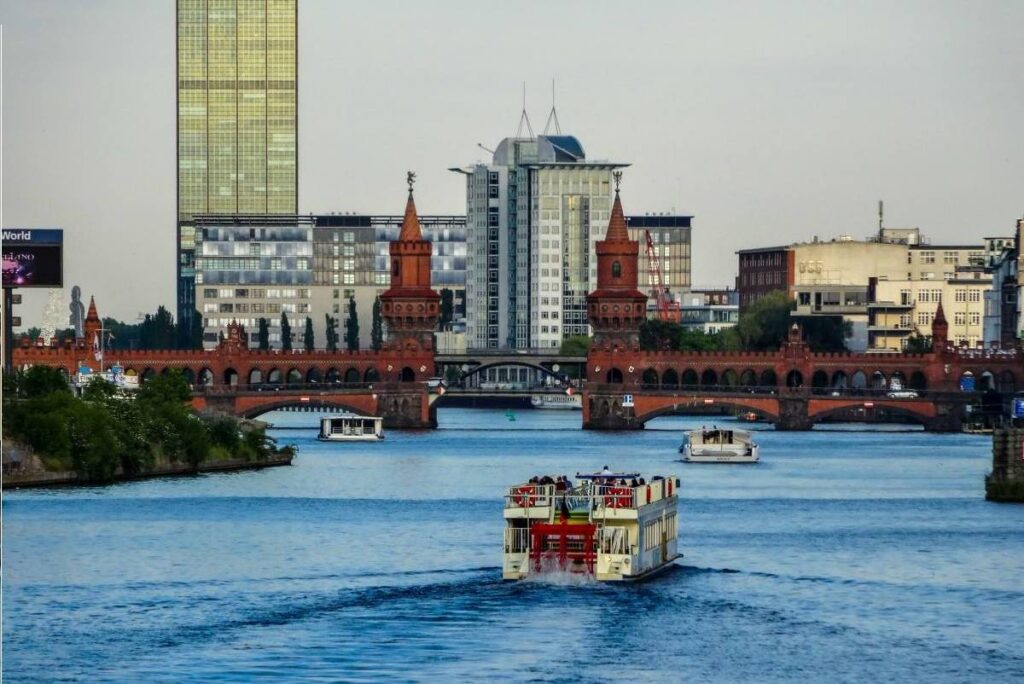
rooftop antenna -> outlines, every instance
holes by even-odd
[[[550,127],[553,121],[555,127],[555,131],[558,136],[562,134],[559,121],[557,115],[555,103],[555,82],[552,78],[552,107],[544,129],[543,134],[547,135]]]
[[[883,234],[883,224],[884,208],[884,204],[882,200],[879,200],[878,205],[879,232],[879,239],[881,239]]]
[[[535,137],[526,109],[526,85],[524,80],[523,85],[523,93],[522,97],[523,101],[523,106],[516,137],[521,139],[523,130],[523,124],[525,123],[530,139]]]
[[[493,155],[495,154],[495,151],[485,146],[481,143],[478,142],[477,145],[480,148],[488,152]]]

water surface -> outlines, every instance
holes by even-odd
[[[446,409],[438,431],[390,432],[376,444],[320,444],[312,414],[274,413],[275,435],[300,447],[296,466],[262,471],[146,481],[100,488],[18,491],[4,495],[4,681],[325,681],[530,680],[739,681],[907,679],[950,681],[1011,680],[1024,674],[1024,507],[985,503],[982,478],[991,463],[986,437],[927,434],[898,426],[852,431],[840,426],[808,433],[759,432],[763,462],[755,466],[685,465],[676,461],[681,428],[712,422],[706,418],[661,418],[642,433],[614,434],[579,431],[579,412],[518,411],[511,422],[504,411]],[[681,476],[680,545],[685,557],[673,571],[642,585],[600,585],[561,581],[513,584],[500,582],[501,490],[538,473],[572,474],[605,466]]]

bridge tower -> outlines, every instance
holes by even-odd
[[[431,266],[432,244],[423,238],[413,196],[414,173],[409,171],[407,179],[409,192],[403,221],[398,239],[390,242],[391,286],[381,297],[381,312],[388,329],[387,350],[407,352],[433,351],[433,334],[436,330],[439,317],[440,295],[431,288]]]
[[[941,301],[940,300],[931,326],[932,336],[932,348],[933,352],[939,354],[945,352],[948,341],[948,323],[945,317]]]
[[[605,350],[639,351],[639,329],[646,316],[647,296],[638,290],[638,263],[639,243],[629,238],[619,194],[621,172],[615,172],[615,198],[605,239],[596,243],[597,265],[597,289],[588,295],[588,318],[594,332],[593,346]]]
[[[94,297],[90,297],[90,302],[86,318],[83,325],[84,339],[87,345],[94,345],[99,334],[102,328],[102,323],[97,310]],[[101,339],[100,344],[104,344]]]

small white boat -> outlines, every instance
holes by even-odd
[[[582,575],[600,581],[634,581],[648,578],[671,565],[680,555],[677,550],[677,513],[679,480],[673,476],[653,477],[648,483],[637,473],[576,474],[576,484],[559,478],[543,477],[509,487],[505,494],[504,517],[505,521],[502,577],[506,580],[521,580],[546,573],[568,573]]]
[[[571,395],[563,394],[544,394],[531,396],[531,404],[533,408],[540,409],[575,410],[582,410],[582,399],[581,395],[575,394]]]
[[[759,445],[754,441],[750,432],[743,430],[713,427],[689,431],[679,449],[683,461],[699,463],[756,463],[759,459]]]
[[[374,441],[383,439],[382,424],[382,417],[362,416],[351,413],[344,413],[321,417],[318,439],[322,441]]]

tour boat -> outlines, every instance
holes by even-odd
[[[505,521],[502,577],[506,580],[521,580],[551,572],[566,572],[587,576],[600,581],[634,581],[647,578],[666,568],[680,555],[677,551],[677,478],[656,476],[646,483],[637,473],[605,473],[576,474],[576,485],[547,477],[509,487],[505,496],[504,517]]]
[[[351,413],[343,413],[338,415],[323,416],[320,420],[320,432],[317,438],[322,441],[375,441],[383,438],[381,417],[362,416]]]
[[[533,408],[540,409],[581,410],[582,410],[582,400],[581,395],[553,394],[531,395],[531,404]]]
[[[679,449],[683,461],[701,463],[756,463],[759,459],[759,445],[754,441],[750,432],[744,430],[720,428],[716,426],[711,429],[704,428],[688,431]]]

